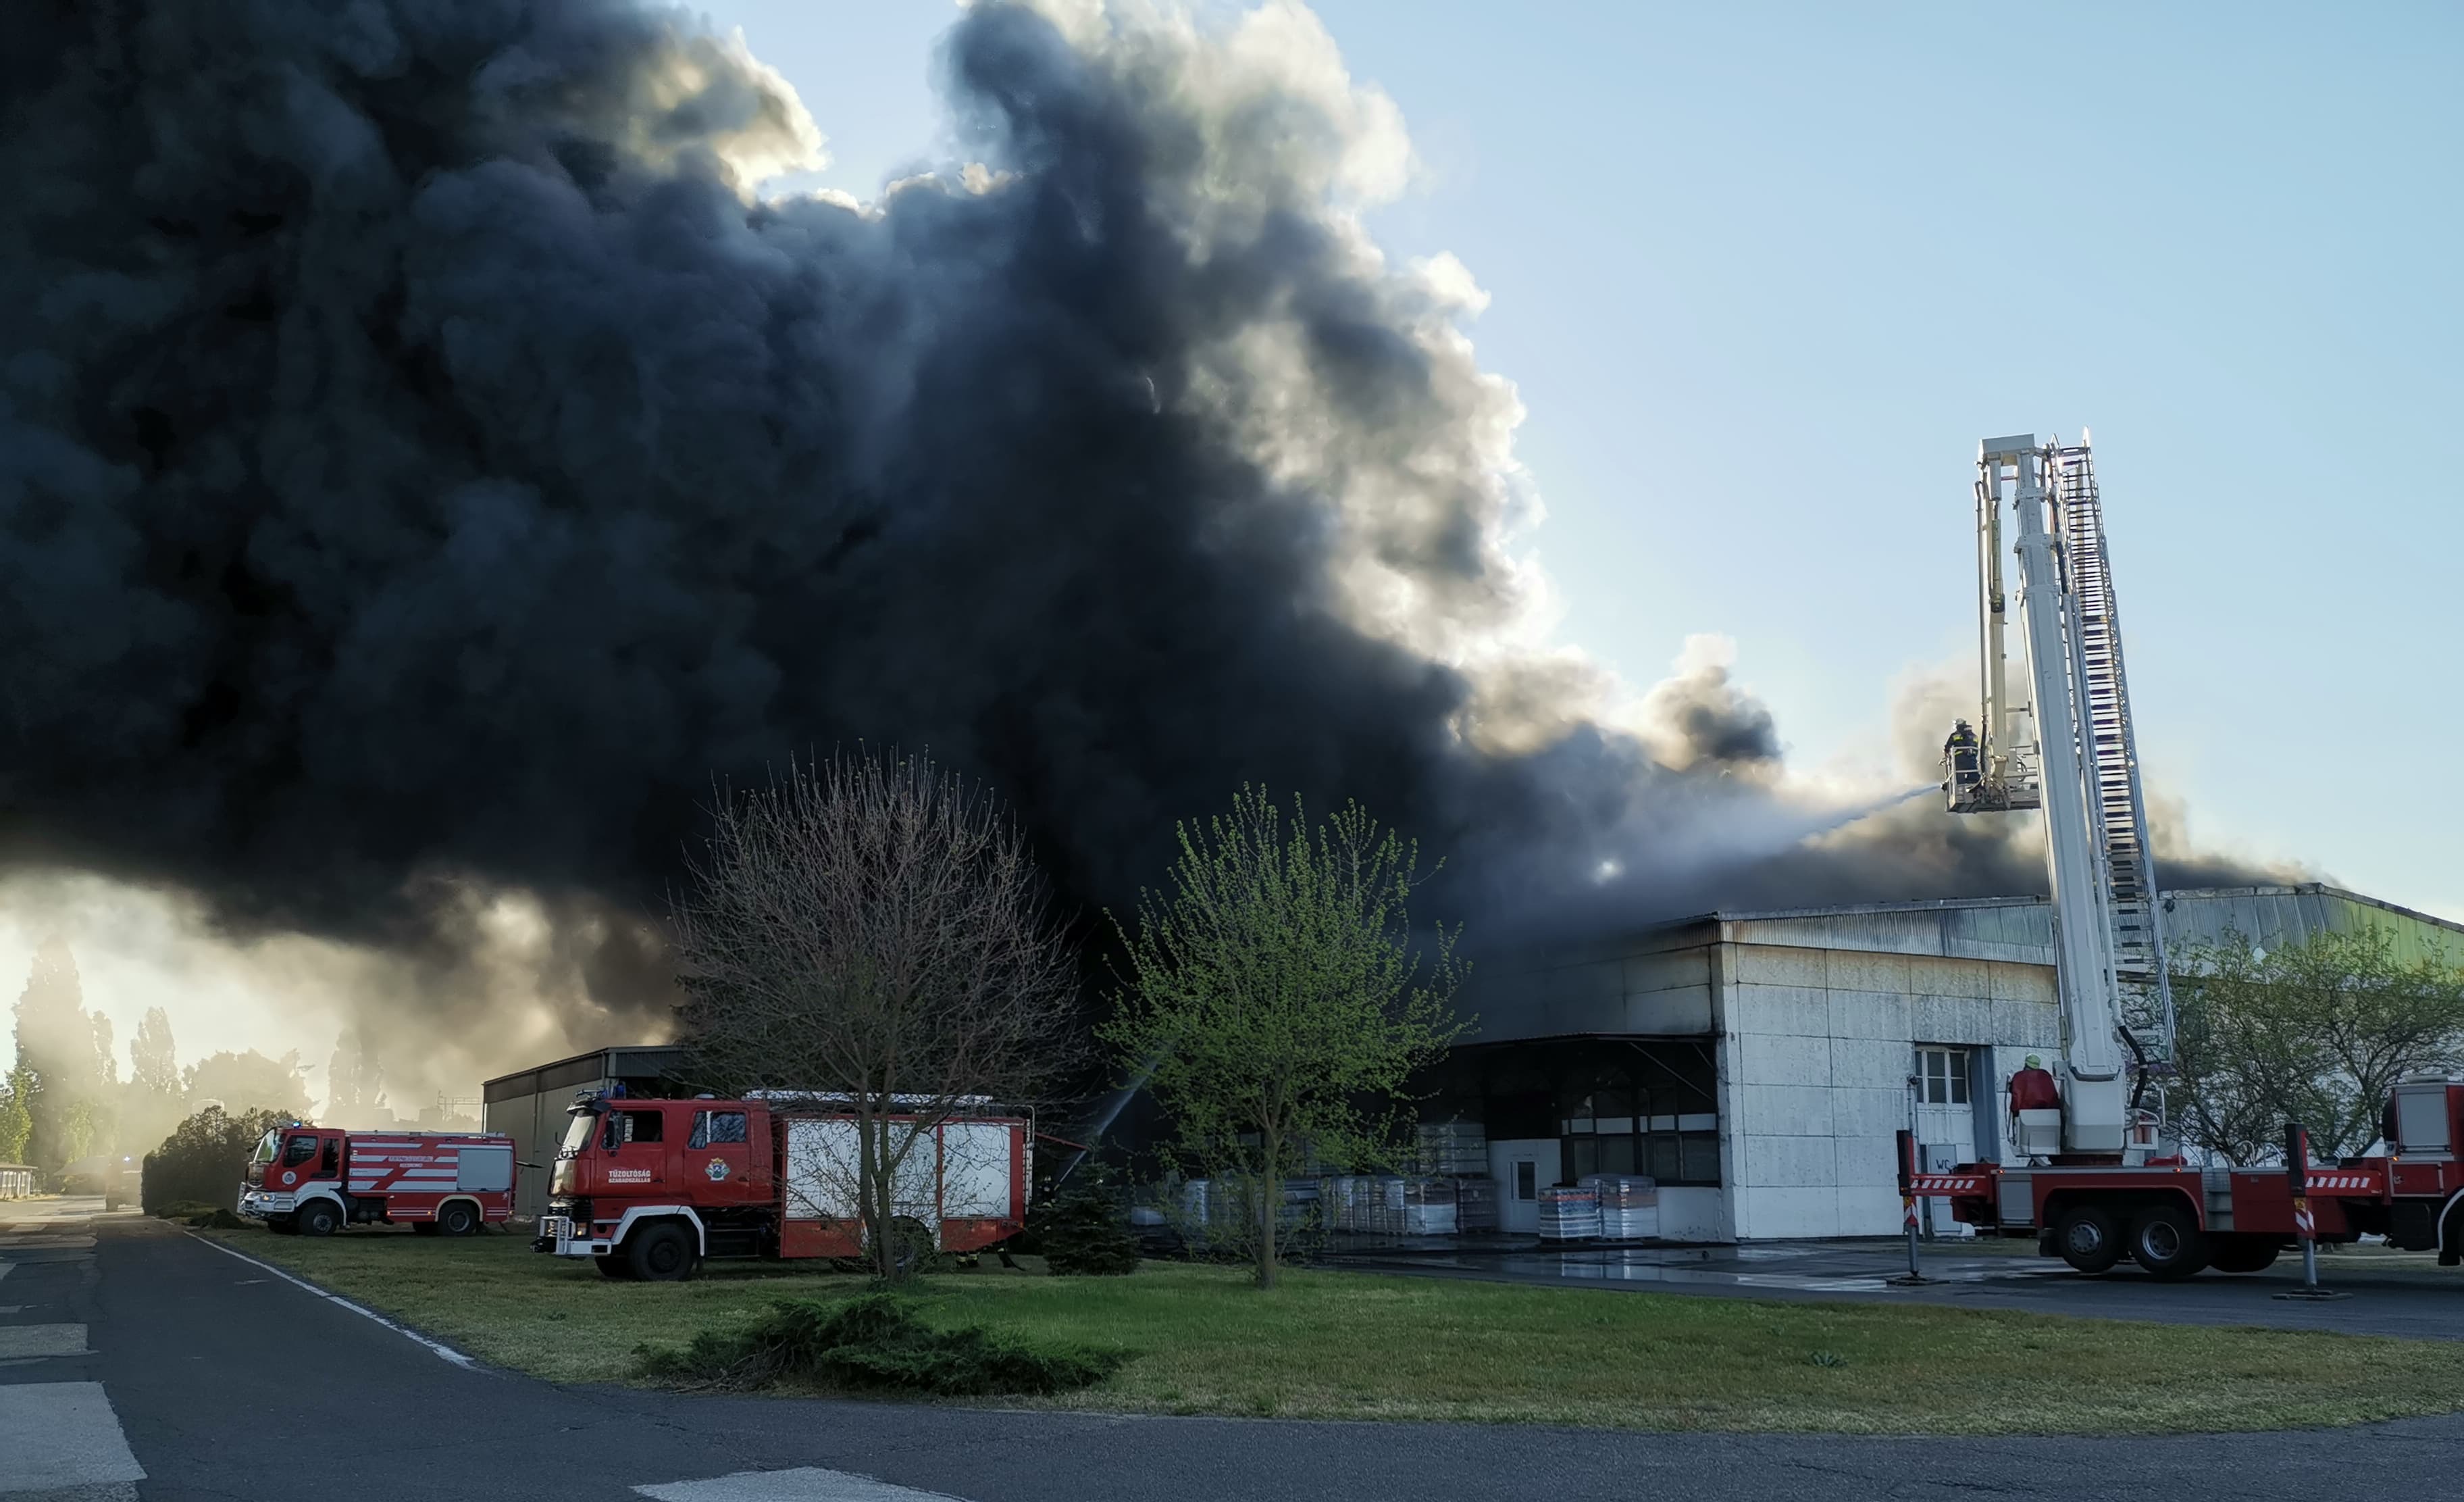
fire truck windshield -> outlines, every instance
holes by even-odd
[[[569,1159],[578,1157],[589,1141],[598,1118],[596,1111],[579,1110],[573,1112],[561,1147],[560,1158]]]
[[[270,1130],[263,1135],[255,1148],[251,1161],[257,1164],[268,1164],[275,1160],[278,1153],[281,1135],[280,1130]]]

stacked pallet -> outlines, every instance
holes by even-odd
[[[1445,1178],[1419,1178],[1402,1182],[1401,1216],[1403,1234],[1419,1236],[1456,1234],[1458,1228],[1457,1181]]]
[[[1488,1172],[1487,1148],[1485,1127],[1479,1122],[1451,1121],[1423,1123],[1417,1130],[1417,1161],[1420,1172],[1439,1176],[1480,1175]]]
[[[1600,1224],[1598,1234],[1603,1240],[1623,1241],[1653,1239],[1659,1235],[1659,1215],[1656,1179],[1639,1176],[1603,1175],[1587,1177],[1580,1182],[1596,1190]]]
[[[1489,1233],[1499,1229],[1499,1217],[1496,1181],[1484,1176],[1457,1178],[1455,1182],[1458,1230],[1463,1233]]]
[[[1542,1241],[1571,1242],[1597,1239],[1600,1228],[1599,1198],[1596,1189],[1586,1184],[1570,1187],[1551,1186],[1538,1190],[1538,1234]]]

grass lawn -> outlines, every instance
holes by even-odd
[[[1262,1295],[1235,1270],[1151,1262],[1130,1278],[1067,1279],[993,1269],[932,1276],[923,1288],[933,1320],[1130,1353],[1130,1361],[1105,1384],[1047,1405],[1125,1412],[1562,1424],[1637,1428],[1978,1434],[2215,1431],[2355,1423],[2464,1408],[2464,1344],[2358,1336],[2102,1321],[1909,1305],[1789,1303],[1309,1271]],[[675,1286],[611,1282],[582,1266],[533,1253],[516,1234],[453,1241],[364,1230],[315,1242],[251,1229],[211,1233],[219,1240],[392,1315],[482,1358],[560,1381],[627,1381],[641,1342],[675,1343],[746,1316],[779,1296],[840,1298],[864,1291],[861,1277],[748,1265]]]

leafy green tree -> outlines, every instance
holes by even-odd
[[[2348,1155],[2362,1151],[2379,1137],[2382,1114],[2394,1084],[2415,1071],[2453,1070],[2464,1061],[2464,974],[2441,953],[2400,962],[2388,929],[2373,925],[2267,948],[2237,933],[2176,955],[2177,1057],[2182,1076],[2170,1113],[2186,1140],[2236,1164],[2266,1159],[2278,1147],[2286,1120],[2302,1121],[2321,1154]]]
[[[32,1097],[36,1086],[33,1073],[20,1062],[0,1085],[0,1162],[23,1163],[33,1129]]]
[[[162,1007],[148,1008],[128,1047],[130,1073],[119,1093],[119,1109],[116,1134],[124,1150],[159,1140],[186,1115],[185,1093],[168,1017]]]
[[[274,1060],[253,1049],[237,1053],[219,1051],[187,1068],[186,1097],[193,1105],[218,1101],[228,1112],[238,1113],[259,1108],[276,1111],[292,1117],[306,1117],[312,1107],[296,1050]]]
[[[227,1205],[234,1204],[249,1156],[265,1132],[292,1120],[289,1115],[269,1109],[233,1114],[211,1105],[185,1118],[144,1160],[141,1196],[145,1213],[158,1214],[170,1205],[189,1203]]]
[[[1132,973],[1103,1035],[1127,1069],[1142,1073],[1173,1120],[1177,1149],[1192,1165],[1243,1194],[1259,1287],[1273,1287],[1279,1263],[1280,1182],[1312,1159],[1362,1168],[1395,1162],[1401,1151],[1406,1082],[1463,1031],[1450,1007],[1463,969],[1455,955],[1456,930],[1415,936],[1407,906],[1421,873],[1417,851],[1353,804],[1313,828],[1296,797],[1288,822],[1263,789],[1244,786],[1228,813],[1177,828],[1179,849],[1166,894],[1141,893],[1135,934],[1119,924]]]

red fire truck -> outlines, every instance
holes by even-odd
[[[2142,1106],[2151,1088],[2175,1075],[2176,1020],[2165,938],[2167,903],[2157,890],[2099,483],[2090,446],[2017,434],[1980,444],[1974,491],[1983,674],[1978,719],[1959,721],[1945,746],[1943,786],[1950,813],[1988,815],[2041,809],[2053,906],[2052,942],[2062,1041],[2052,1071],[2033,1059],[2013,1081],[2012,1149],[2026,1164],[1968,1163],[1947,1173],[1915,1173],[1909,1134],[1902,1133],[1901,1172],[1911,1236],[1918,1198],[1949,1198],[1956,1219],[2005,1235],[2035,1235],[2040,1250],[2085,1273],[2104,1272],[2127,1255],[2156,1277],[2260,1270],[2290,1243],[2352,1241],[2372,1232],[2406,1249],[2436,1249],[2448,1266],[2464,1259],[2464,1178],[2455,1157],[2464,1137],[2464,1087],[2441,1076],[2409,1079],[2396,1088],[2383,1125],[2387,1154],[2313,1165],[2298,1128],[2288,1127],[2284,1167],[2190,1167],[2165,1140],[2160,1113]],[[2015,700],[2007,682],[2006,524],[2014,530],[2030,694]]]
[[[668,1281],[691,1277],[705,1258],[803,1258],[857,1256],[867,1250],[856,1197],[859,1127],[844,1097],[770,1092],[744,1098],[668,1100],[583,1095],[572,1106],[534,1249],[592,1262],[609,1277]],[[998,1111],[989,1100],[969,1100],[958,1114],[934,1123],[921,1116],[890,1117],[891,1141],[915,1137],[896,1171],[892,1237],[901,1256],[981,1250],[1020,1231],[1026,1213],[1033,1128],[1026,1114]]]
[[[2316,1241],[2349,1244],[2365,1233],[2381,1235],[2399,1249],[2438,1251],[2442,1266],[2464,1262],[2464,1168],[2455,1152],[2464,1136],[2464,1083],[2426,1075],[2398,1085],[2387,1115],[2388,1154],[2324,1164],[2299,1162],[2305,1192],[2299,1204],[2285,1167],[2240,1169],[2140,1164],[1964,1165],[1950,1172],[1916,1174],[1909,1181],[1914,1196],[1949,1198],[1955,1217],[1989,1233],[2037,1236],[2041,1253],[2059,1256],[2079,1272],[2105,1272],[2126,1255],[2157,1277],[2179,1278],[2208,1268],[2230,1273],[2258,1272],[2297,1240],[2297,1213],[2307,1211]],[[2307,1155],[2290,1146],[2287,1157],[2299,1160]]]
[[[517,1170],[511,1139],[499,1134],[355,1133],[297,1123],[266,1132],[245,1170],[238,1210],[277,1231],[322,1237],[353,1223],[409,1224],[417,1232],[472,1235],[488,1223],[504,1223],[513,1211]]]

